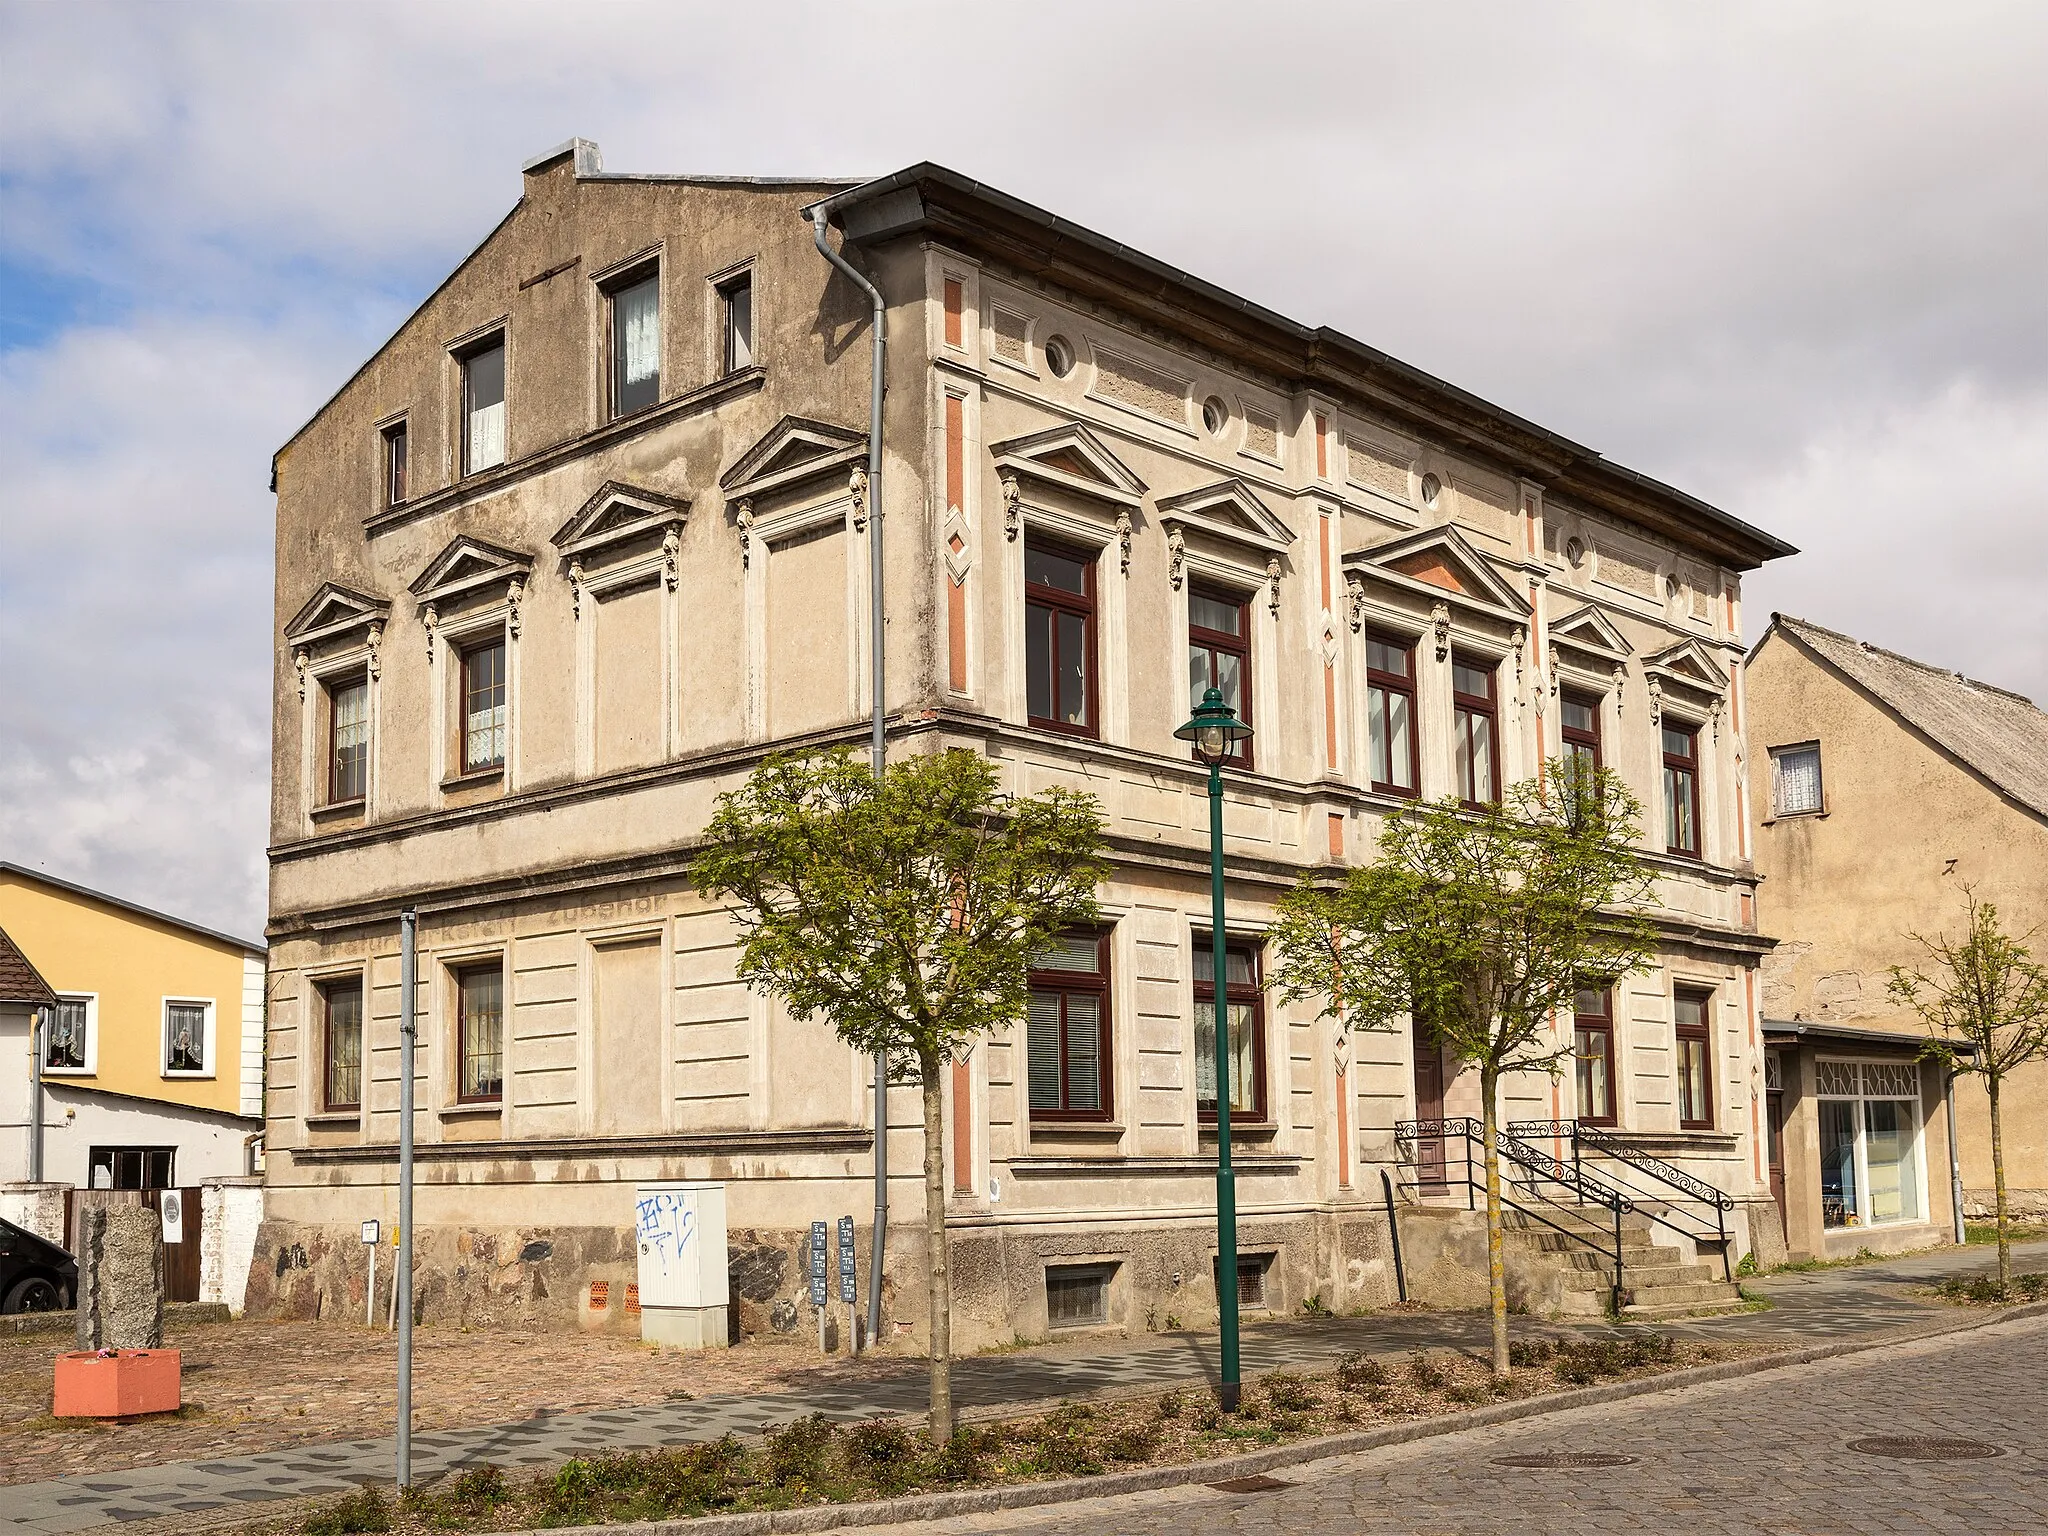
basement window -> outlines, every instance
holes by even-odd
[[[1097,1326],[1106,1322],[1109,1281],[1115,1267],[1111,1265],[1049,1267],[1046,1271],[1046,1289],[1049,1326],[1053,1328]]]
[[[1271,1253],[1248,1254],[1240,1253],[1238,1257],[1237,1277],[1238,1300],[1240,1308],[1263,1309],[1268,1308],[1267,1291],[1267,1278],[1275,1256]],[[1218,1263],[1216,1277],[1220,1295],[1220,1263]]]

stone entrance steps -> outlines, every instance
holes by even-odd
[[[1744,1304],[1738,1286],[1722,1278],[1717,1263],[1686,1260],[1679,1249],[1654,1242],[1649,1219],[1632,1213],[1621,1218],[1622,1319],[1642,1322],[1734,1312]],[[1561,1211],[1546,1210],[1553,1227],[1520,1212],[1504,1211],[1504,1237],[1526,1260],[1552,1270],[1559,1285],[1559,1312],[1567,1316],[1606,1316],[1612,1297],[1615,1230],[1611,1220],[1596,1220]]]

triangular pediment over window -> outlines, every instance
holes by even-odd
[[[1496,573],[1490,564],[1455,527],[1444,525],[1410,534],[1344,557],[1344,569],[1365,579],[1383,581],[1425,596],[1445,595],[1464,604],[1503,617],[1522,618],[1532,611],[1525,597]]]
[[[532,557],[467,535],[458,536],[416,577],[407,590],[423,605],[445,603],[448,599],[510,583],[514,579],[524,580],[531,570]]]
[[[1643,659],[1645,673],[1714,693],[1725,692],[1729,679],[1707,647],[1696,639],[1687,639]]]
[[[841,426],[791,415],[784,417],[722,474],[719,484],[728,502],[753,498],[795,486],[834,472],[842,475],[867,458],[867,435]]]
[[[686,519],[690,503],[684,498],[608,481],[554,534],[551,541],[565,558],[661,531]]]
[[[1232,479],[1159,500],[1157,507],[1162,525],[1182,525],[1230,541],[1255,547],[1279,554],[1295,541],[1295,533],[1268,508],[1258,495],[1240,480]]]
[[[390,603],[332,582],[325,584],[286,626],[285,637],[297,645],[305,645],[347,635],[384,621],[388,615]]]
[[[1093,433],[1080,424],[1066,424],[1034,434],[994,444],[990,449],[998,470],[1006,476],[1033,478],[1083,495],[1134,508],[1140,505],[1147,486]]]
[[[1587,606],[1549,624],[1549,635],[1553,644],[1588,652],[1610,661],[1622,661],[1632,653],[1633,647],[1597,607]]]

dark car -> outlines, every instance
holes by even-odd
[[[0,1314],[65,1310],[75,1305],[78,1271],[72,1254],[12,1222],[0,1218]]]

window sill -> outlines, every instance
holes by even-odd
[[[44,1079],[57,1078],[82,1078],[95,1076],[96,1072],[93,1068],[79,1067],[54,1067],[45,1065],[41,1074]]]
[[[217,1072],[209,1070],[171,1071],[165,1070],[159,1074],[162,1081],[208,1081],[217,1079]]]
[[[1032,1141],[1047,1140],[1093,1140],[1112,1141],[1119,1140],[1125,1135],[1127,1127],[1121,1123],[1085,1120],[1046,1120],[1032,1119],[1029,1125],[1029,1134]]]
[[[1269,1119],[1253,1120],[1241,1120],[1233,1116],[1231,1123],[1231,1133],[1234,1140],[1241,1137],[1259,1139],[1269,1139],[1277,1135],[1279,1125]],[[1217,1125],[1214,1120],[1203,1119],[1198,1122],[1198,1133],[1203,1139],[1214,1141],[1217,1135]]]
[[[352,816],[360,816],[366,814],[366,798],[357,798],[352,800],[333,802],[315,807],[310,812],[311,819],[316,823],[339,820]]]
[[[505,772],[502,763],[488,767],[472,770],[445,778],[439,786],[443,792],[459,790],[502,781]]]
[[[337,1111],[326,1111],[305,1115],[304,1122],[309,1128],[329,1128],[356,1127],[361,1124],[362,1117],[359,1110],[341,1110]]]
[[[437,1113],[442,1119],[479,1117],[494,1117],[502,1114],[503,1106],[501,1099],[488,1102],[460,1103],[442,1106]]]
[[[1830,813],[1826,808],[1813,811],[1785,812],[1775,813],[1761,822],[1762,826],[1769,827],[1784,821],[1797,821],[1827,819]]]

